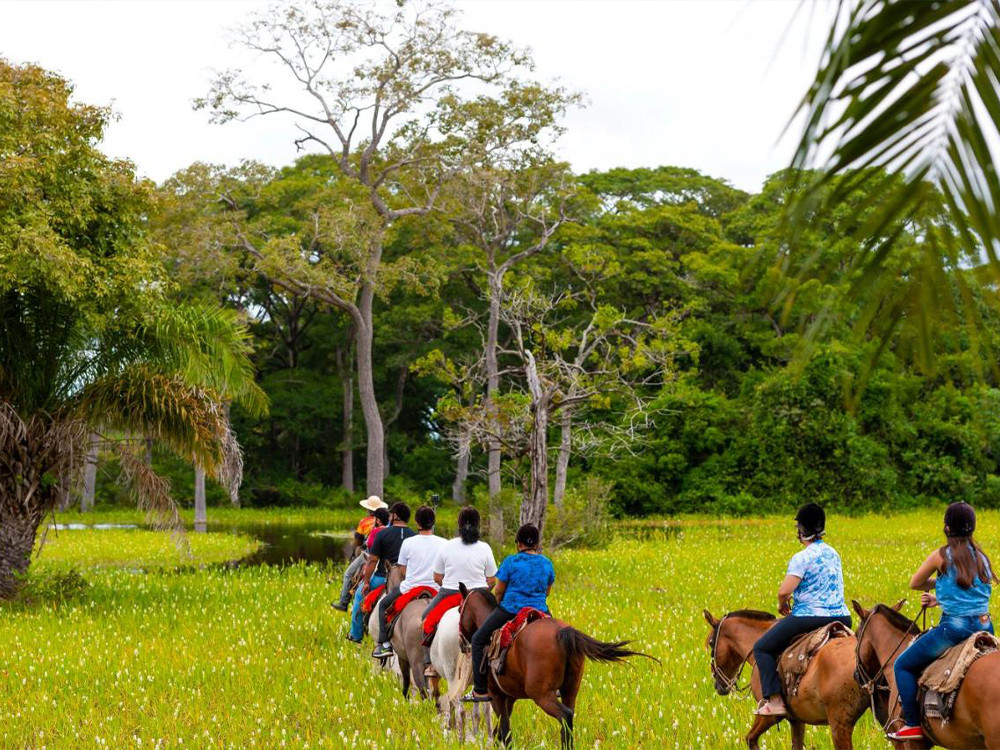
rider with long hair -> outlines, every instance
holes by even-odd
[[[517,554],[506,557],[497,572],[497,582],[495,590],[498,605],[471,637],[471,655],[473,668],[474,690],[462,700],[468,702],[488,701],[488,674],[484,659],[485,652],[494,632],[511,620],[524,608],[531,607],[548,613],[547,598],[555,579],[553,566],[550,560],[539,552],[540,536],[538,528],[530,524],[520,526],[516,536]]]
[[[894,672],[905,721],[905,727],[887,736],[896,740],[922,740],[921,714],[917,698],[919,677],[923,670],[951,647],[960,643],[974,633],[980,631],[995,632],[988,609],[993,582],[1000,582],[994,573],[988,556],[973,539],[976,523],[975,511],[968,503],[958,502],[950,505],[944,514],[944,531],[947,543],[931,553],[911,578],[910,588],[922,591],[921,602],[924,607],[942,606],[939,624],[922,635],[900,654],[894,665]]]
[[[850,627],[852,622],[844,597],[844,587],[841,563],[838,553],[824,541],[825,527],[825,511],[816,503],[809,503],[799,508],[796,518],[798,540],[806,547],[791,557],[785,577],[778,590],[778,611],[783,617],[756,642],[753,649],[760,677],[763,700],[756,711],[758,715],[780,717],[787,715],[777,668],[777,660],[795,637],[837,621]]]

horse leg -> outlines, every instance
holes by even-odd
[[[569,748],[573,747],[573,723],[576,701],[581,684],[584,671],[585,661],[581,656],[567,661],[563,682],[559,689],[559,699],[568,711],[568,716],[564,719],[561,737],[563,746]]]
[[[765,716],[756,716],[753,724],[745,739],[750,750],[759,750],[758,738],[765,732],[780,721],[778,718]]]
[[[789,720],[791,731],[792,750],[804,750],[805,725],[801,722]]]
[[[561,734],[561,746],[563,750],[567,750],[573,746],[572,723],[574,711],[560,701],[555,690],[543,696],[534,698],[535,703],[545,712],[560,722]]]
[[[411,679],[410,670],[408,667],[397,655],[398,664],[401,674],[402,692],[404,700],[408,700]]]
[[[505,696],[494,697],[492,701],[493,710],[497,715],[497,723],[493,733],[494,740],[504,747],[509,747],[511,743],[511,737],[510,718],[513,707],[514,699],[504,695]]]
[[[853,736],[854,722],[849,722],[837,719],[831,716],[830,723],[831,736],[835,750],[853,750]]]

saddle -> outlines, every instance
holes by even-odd
[[[552,615],[531,607],[526,607],[521,609],[514,618],[494,632],[489,645],[486,650],[485,657],[495,675],[500,675],[504,673],[507,654],[515,639],[525,627],[536,620],[550,618]]]
[[[445,613],[449,610],[460,606],[462,601],[462,595],[457,593],[446,597],[439,602],[427,615],[423,623],[423,632],[422,645],[426,647],[430,647],[442,618]]]
[[[968,670],[974,662],[984,655],[1000,650],[1000,640],[986,631],[981,631],[970,636],[965,640],[944,652],[940,657],[925,669],[919,680],[921,691],[920,702],[923,708],[925,717],[938,718],[947,721],[951,716],[958,691]]]
[[[845,625],[839,622],[833,622],[818,629],[804,634],[794,639],[782,654],[779,663],[779,675],[786,697],[793,697],[797,695],[799,685],[813,658],[831,639],[854,636],[853,631]]]
[[[361,612],[365,615],[370,615],[375,605],[384,593],[386,586],[383,584],[370,591],[361,602]]]
[[[418,599],[428,599],[433,597],[437,593],[435,589],[429,586],[418,586],[403,594],[402,594],[387,608],[386,613],[387,626],[386,631],[387,637],[391,639],[396,622],[401,614],[410,603]]]

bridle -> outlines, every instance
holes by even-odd
[[[861,648],[865,633],[874,613],[874,611],[861,622],[856,634],[856,660],[855,679],[863,690],[868,693],[873,717],[878,722],[876,710],[876,691],[890,692],[890,688],[885,673],[887,667],[915,628],[920,633],[921,629],[917,627],[917,619],[912,620],[899,641],[886,659],[882,661],[876,673],[872,677],[868,674],[861,658]],[[883,733],[888,733],[891,726],[903,720],[900,716],[892,718],[891,706],[887,711],[887,717],[885,723],[881,725]],[[918,619],[922,617],[926,629],[926,605],[918,615]]]
[[[727,676],[717,662],[717,647],[723,624],[729,616],[728,613],[720,620],[715,628],[710,649],[711,659],[710,665],[712,674],[718,684],[724,688],[725,694],[734,693],[743,697],[748,696],[752,688],[751,681],[741,687],[738,683],[744,666],[748,663],[753,653],[752,648],[737,667],[732,677]]]

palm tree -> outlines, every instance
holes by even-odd
[[[789,215],[789,243],[812,222],[831,215],[853,191],[861,189],[880,198],[876,211],[856,228],[861,250],[855,261],[854,296],[866,304],[858,323],[858,335],[873,334],[888,340],[907,327],[922,365],[933,366],[934,319],[945,313],[972,333],[982,327],[976,312],[977,285],[994,286],[1000,279],[1000,181],[993,163],[1000,147],[1000,0],[840,0],[818,72],[798,111],[805,124],[792,166],[807,171],[797,172],[797,200]],[[892,257],[916,238],[920,248],[902,272]],[[823,273],[816,265],[802,273]]]
[[[35,66],[13,66],[0,59],[0,272],[0,598],[14,594],[29,564],[39,526],[78,476],[95,432],[119,453],[124,480],[136,491],[141,506],[155,513],[163,523],[176,525],[179,519],[167,485],[138,455],[137,446],[149,437],[188,459],[195,458],[235,493],[242,477],[242,459],[225,410],[228,398],[262,409],[266,400],[254,381],[246,333],[233,311],[177,303],[145,226],[154,207],[149,184],[136,180],[129,162],[111,160],[97,149],[109,111],[73,102],[69,83]]]

